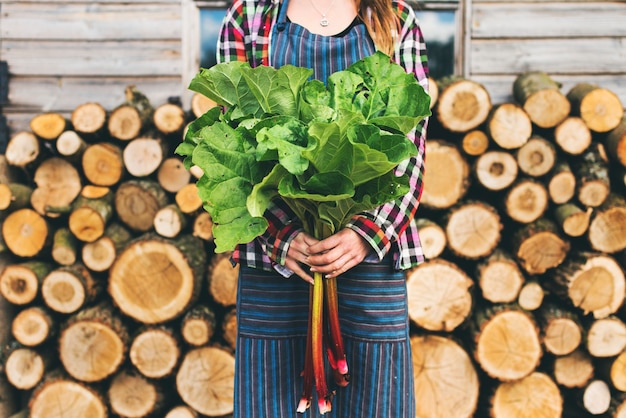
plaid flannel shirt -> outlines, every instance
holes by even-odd
[[[354,217],[347,226],[355,231],[369,243],[373,250],[365,262],[378,262],[390,252],[394,255],[395,269],[407,269],[425,260],[414,218],[423,187],[426,128],[428,119],[426,117],[409,136],[417,145],[419,154],[398,165],[396,175],[409,174],[411,189],[409,193],[401,198]],[[271,65],[271,29],[276,21],[280,4],[278,0],[235,0],[225,16],[218,41],[217,62],[246,61],[252,66]],[[277,199],[264,214],[270,225],[264,234],[247,244],[240,245],[233,253],[233,261],[254,268],[269,270],[274,269],[288,277],[292,272],[283,267],[291,239],[302,230],[291,210],[281,201]],[[428,74],[426,48],[422,33],[413,10],[402,0],[393,0],[393,7],[398,11],[402,25],[393,59],[409,73],[413,73],[421,85],[428,91]]]

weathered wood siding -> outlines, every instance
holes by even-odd
[[[109,110],[124,100],[124,88],[128,85],[135,85],[157,104],[165,103],[168,97],[182,94],[184,90],[185,59],[183,45],[185,35],[183,30],[184,10],[180,0],[150,0],[127,2],[101,0],[95,1],[39,1],[14,1],[0,0],[0,59],[7,61],[9,70],[9,106],[3,108],[11,130],[23,129],[34,114],[44,111],[70,112],[81,103],[97,101]]]
[[[471,0],[466,3],[467,22],[464,69],[465,76],[484,84],[492,96],[494,102],[512,101],[512,85],[516,75],[529,70],[542,70],[562,84],[562,92],[567,93],[572,86],[580,82],[590,82],[614,91],[626,106],[626,1],[525,1]]]

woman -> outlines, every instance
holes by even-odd
[[[273,203],[265,216],[270,224],[265,234],[235,251],[232,259],[240,265],[238,304],[238,334],[235,383],[235,417],[257,418],[295,417],[302,390],[301,374],[304,365],[311,272],[318,271],[328,277],[338,277],[339,312],[351,379],[347,387],[337,388],[331,412],[325,415],[335,417],[406,418],[415,416],[414,396],[405,277],[403,271],[424,260],[414,219],[421,194],[426,125],[425,119],[411,136],[418,147],[419,155],[400,165],[395,173],[410,175],[412,191],[402,198],[355,217],[347,227],[329,238],[319,241],[304,233],[289,209],[280,200]],[[390,56],[416,78],[427,91],[427,72],[425,46],[414,12],[403,0],[247,0],[235,0],[224,20],[218,45],[218,62],[247,61],[253,66],[270,65],[277,68],[289,64],[314,69],[313,77],[325,82],[328,76],[379,50]],[[317,416],[316,401],[302,416]],[[283,280],[295,274],[303,280]]]

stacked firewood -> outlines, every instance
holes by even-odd
[[[418,417],[554,417],[604,413],[625,417],[626,365],[626,318],[621,310],[625,294],[624,268],[626,241],[626,121],[622,104],[612,92],[584,83],[564,95],[556,82],[544,73],[526,73],[514,81],[515,102],[493,105],[483,85],[455,77],[432,83],[433,109],[427,152],[426,185],[418,218],[427,261],[407,273]],[[84,103],[67,116],[49,112],[32,117],[29,131],[14,133],[0,162],[0,296],[11,308],[11,316],[0,324],[0,336],[8,335],[0,363],[4,379],[22,400],[21,416],[166,417],[226,416],[232,412],[237,271],[226,254],[214,254],[211,234],[212,222],[199,201],[195,182],[201,173],[186,170],[173,151],[180,141],[186,124],[212,106],[203,96],[194,95],[189,113],[176,100],[155,107],[141,92],[129,85],[125,102],[110,111],[95,103]]]

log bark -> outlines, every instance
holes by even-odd
[[[620,122],[624,115],[624,108],[616,94],[609,90],[600,87],[591,83],[578,83],[570,89],[567,95],[568,100],[570,101],[573,115],[580,116],[589,128],[591,130],[595,132],[607,132],[615,128]]]
[[[487,120],[487,132],[490,138],[499,146],[504,149],[509,150],[518,149],[528,141],[532,134],[532,124],[528,115],[520,106],[514,103],[502,103],[494,107],[490,113]]]
[[[491,417],[496,418],[522,417],[545,418],[561,418],[563,409],[563,398],[558,387],[550,377],[544,373],[539,372],[535,372],[517,381],[509,382],[502,382],[496,389],[491,401]]]
[[[121,317],[108,302],[103,302],[80,311],[69,318],[64,325],[60,332],[59,343],[59,358],[65,369],[73,378],[83,382],[99,382],[115,374],[119,369],[125,360],[129,341],[128,331]]]
[[[209,292],[215,302],[223,306],[233,306],[236,304],[238,283],[239,265],[233,266],[230,259],[231,252],[215,254],[212,258],[207,269],[207,279]]]
[[[156,324],[165,322],[181,315],[194,304],[199,295],[203,271],[206,262],[204,248],[198,239],[186,235],[173,242],[155,237],[142,237],[130,243],[119,255],[109,272],[108,291],[114,302],[124,314],[146,324]]]
[[[166,155],[169,155],[168,144],[159,137],[151,135],[146,135],[130,140],[123,150],[123,156],[124,166],[128,173],[135,177],[141,178],[149,176],[157,171]]]
[[[107,393],[111,411],[119,416],[126,417],[135,417],[139,418],[151,416],[154,416],[162,410],[165,400],[165,395],[162,387],[155,382],[147,379],[135,371],[127,370],[122,370],[115,375],[111,382]]]
[[[78,241],[75,236],[70,230],[69,228],[63,227],[55,230],[52,244],[51,255],[54,261],[61,265],[66,266],[72,265],[77,261]]]
[[[603,204],[593,212],[587,235],[591,248],[596,251],[614,254],[626,249],[626,199],[622,196],[613,192],[607,198]]]
[[[467,192],[469,185],[469,165],[456,146],[446,141],[433,139],[428,142],[426,147],[429,158],[429,168],[424,177],[424,189],[420,203],[426,207],[438,209],[449,208],[458,202]]]
[[[604,144],[607,152],[613,160],[619,163],[622,167],[626,167],[626,117],[624,117],[618,126],[617,126],[607,134]]]
[[[114,203],[115,207],[115,211],[120,221],[132,230],[138,232],[146,232],[152,229],[155,216],[159,209],[168,204],[168,197],[166,193],[156,181],[145,179],[133,179],[120,184],[116,190]]]
[[[180,332],[183,338],[186,343],[196,347],[207,345],[215,333],[217,324],[215,314],[209,305],[197,305],[188,311],[184,316],[181,322]]]
[[[27,185],[18,183],[0,183],[0,220],[10,213],[16,210],[29,207],[33,189]]]
[[[39,292],[41,282],[53,267],[51,263],[33,260],[30,260],[19,263],[6,265],[3,269],[0,275],[0,293],[2,297],[12,304],[17,305],[26,305],[35,300]]]
[[[549,269],[554,268],[560,265],[566,257],[570,248],[570,243],[562,238],[555,223],[549,219],[545,218],[541,218],[531,223],[523,225],[513,233],[512,243],[513,253],[518,261],[523,270],[532,275],[545,273]]]
[[[447,245],[447,239],[445,231],[440,225],[429,219],[423,218],[417,218],[416,222],[419,232],[420,240],[422,244],[424,255],[426,259],[434,259],[440,256],[444,251]]]
[[[497,249],[489,256],[477,264],[475,276],[484,299],[494,303],[510,303],[516,301],[525,279],[523,274],[512,256],[502,249]]]
[[[90,135],[94,135],[102,133],[106,128],[107,116],[107,112],[101,104],[93,102],[88,102],[77,106],[72,112],[71,117],[72,126],[78,133]]]
[[[91,270],[95,272],[103,272],[109,269],[114,262],[118,254],[132,238],[131,233],[125,228],[117,222],[113,222],[107,226],[103,236],[93,242],[84,244],[81,251],[82,257],[82,262]]]
[[[543,354],[539,336],[539,330],[535,321],[529,313],[513,306],[504,304],[488,308],[477,310],[472,318],[475,344],[474,357],[483,370],[491,377],[503,382],[514,382],[530,375],[535,371]]]
[[[610,183],[608,159],[603,146],[597,143],[584,152],[575,171],[577,179],[577,198],[583,205],[591,207],[597,207],[601,205],[610,193]]]
[[[467,418],[473,417],[476,410],[479,394],[479,380],[472,360],[463,347],[450,338],[441,336],[431,335],[420,336],[414,335],[410,340],[412,351],[416,398],[420,400],[416,405],[416,416],[432,417]]]
[[[514,156],[507,152],[503,151],[493,150],[480,155],[475,161],[472,169],[474,176],[480,185],[486,189],[492,191],[498,191],[506,189],[516,180],[519,171],[519,167]]]
[[[569,354],[556,357],[553,364],[553,372],[555,380],[558,384],[566,388],[580,388],[584,387],[590,382],[594,375],[595,369],[591,356],[584,349],[580,348]]]
[[[11,136],[8,142],[4,153],[7,163],[12,166],[20,168],[27,169],[36,163],[41,153],[41,147],[38,139],[31,131],[21,131]]]
[[[476,128],[485,121],[492,107],[491,98],[484,86],[474,81],[457,77],[448,77],[438,81],[438,87],[439,93],[437,101],[436,114],[439,121],[443,127],[452,132],[466,132]]]
[[[529,140],[516,151],[516,158],[520,171],[525,174],[532,177],[540,177],[545,175],[550,172],[556,163],[557,155],[555,147],[546,139],[537,135],[533,135]]]
[[[510,218],[519,223],[527,224],[535,221],[544,215],[548,208],[549,200],[548,192],[545,186],[539,181],[532,178],[519,178],[508,190],[504,198],[504,204],[505,212]]]
[[[574,196],[576,192],[576,178],[568,162],[564,160],[558,160],[553,169],[548,175],[547,186],[550,198],[555,204],[563,204],[571,200]]]
[[[101,142],[90,144],[84,152],[82,156],[82,169],[86,177],[90,183],[98,186],[109,187],[117,185],[121,180],[125,172],[123,161],[121,148],[115,144],[110,142]]]
[[[126,87],[125,92],[126,101],[118,106],[110,113],[107,126],[110,136],[121,141],[128,141],[138,137],[143,130],[151,124],[153,114],[154,110],[148,98],[134,86],[131,85]]]
[[[544,72],[538,71],[528,71],[517,76],[513,84],[513,94],[517,102],[521,104],[524,110],[529,116],[531,121],[538,126],[542,128],[552,128],[561,122],[569,115],[571,106],[566,96],[560,92],[561,84],[552,79],[549,75]]]
[[[42,162],[35,171],[34,180],[37,186],[31,196],[31,202],[32,208],[42,215],[51,218],[55,218],[61,216],[55,208],[64,208],[69,206],[76,198],[79,194],[82,188],[82,181],[79,172],[74,166],[64,159],[57,157],[53,157]]]
[[[44,277],[41,284],[41,294],[44,301],[47,306],[54,311],[64,314],[70,314],[74,313],[90,304],[101,294],[104,288],[104,283],[93,276],[86,267],[81,264],[75,264],[71,266],[64,266],[53,270]]]
[[[588,148],[592,141],[592,136],[591,132],[583,120],[579,117],[573,116],[569,116],[558,125],[554,130],[554,140],[558,147],[564,152],[570,155],[580,155]]]
[[[183,162],[179,158],[171,157],[164,160],[158,169],[157,174],[157,179],[162,188],[168,192],[172,193],[176,193],[183,187],[190,183],[191,173],[184,166]]]
[[[77,382],[64,375],[61,371],[56,371],[46,376],[43,381],[32,394],[28,403],[30,418],[49,418],[52,416],[62,417],[68,413],[68,406],[71,406],[71,416],[79,417],[102,418],[108,418],[108,411],[105,399],[102,394],[90,386],[81,382]]]
[[[468,259],[476,259],[487,256],[492,253],[500,242],[502,225],[500,221],[500,216],[495,208],[483,201],[467,201],[455,206],[448,211],[445,226],[449,249],[458,256]]]
[[[98,239],[104,234],[107,224],[114,217],[113,204],[114,194],[107,188],[99,188],[102,192],[92,196],[84,193],[75,200],[72,206],[72,210],[68,219],[68,226],[73,235],[82,242],[93,242]],[[89,191],[94,189],[87,189]]]
[[[47,113],[36,114],[30,121],[29,126],[31,131],[39,138],[50,141],[54,140],[65,130],[68,125],[68,122],[62,114],[54,112],[45,112]]]
[[[41,345],[56,335],[58,325],[56,320],[52,316],[50,310],[41,306],[31,306],[20,311],[11,322],[11,333],[17,342],[27,347],[35,347]]]
[[[169,327],[157,326],[143,326],[136,334],[133,338],[129,351],[129,358],[134,367],[144,376],[150,379],[159,379],[167,377],[173,374],[182,354],[182,348],[177,335],[173,329]]]
[[[472,302],[471,289],[474,283],[467,274],[454,263],[438,258],[421,264],[407,273],[407,286],[409,318],[418,326],[430,331],[452,331],[461,325],[471,314]]]
[[[203,347],[190,350],[186,354],[176,376],[176,386],[179,394],[183,401],[194,409],[202,414],[210,416],[222,416],[233,412],[234,372],[234,359],[233,355],[224,350],[214,347]]]

